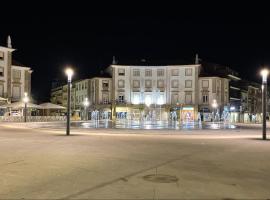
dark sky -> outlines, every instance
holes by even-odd
[[[111,62],[113,54],[120,60],[144,58],[148,60],[162,59],[167,60],[188,59],[193,60],[196,52],[203,60],[227,65],[240,72],[243,77],[255,80],[259,78],[257,71],[262,64],[270,64],[270,18],[267,13],[251,12],[246,15],[236,12],[232,15],[228,10],[223,14],[217,15],[208,11],[198,13],[194,12],[181,15],[177,12],[153,14],[144,14],[130,15],[118,13],[118,17],[112,14],[102,15],[73,14],[69,12],[62,14],[43,15],[35,14],[31,16],[17,16],[2,22],[0,34],[0,44],[5,46],[7,34],[11,34],[13,47],[18,49],[14,54],[14,58],[20,62],[31,67],[34,71],[32,75],[32,96],[41,102],[49,99],[52,78],[64,78],[64,66],[69,63],[75,67],[77,79],[89,77],[107,67]]]

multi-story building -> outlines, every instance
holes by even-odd
[[[178,65],[156,66],[143,66],[121,65],[111,65],[112,79],[112,90],[113,116],[134,119],[143,118],[154,119],[154,118],[163,120],[171,118],[187,120],[192,120],[196,118],[198,108],[199,96],[197,91],[198,89],[198,83],[199,69],[200,65],[193,64],[191,65]],[[179,110],[183,111],[182,113],[177,111]]]
[[[16,50],[11,47],[11,40],[8,36],[7,47],[0,46],[0,97],[8,99],[8,101],[14,102],[16,101],[20,101],[23,96],[26,91],[30,97],[31,89],[31,75],[32,71],[30,67],[25,66],[17,62],[12,58],[12,53]]]
[[[220,116],[221,114],[225,115],[224,110],[228,105],[229,101],[229,79],[225,78],[217,77],[200,77],[199,80],[199,109],[201,116],[201,120],[206,121],[214,120],[215,116],[217,118],[224,117],[226,116]],[[212,107],[213,103],[216,103],[217,107],[216,108]]]
[[[86,98],[88,98],[89,104],[89,111],[91,115],[91,112],[97,110],[101,112],[101,116],[103,112],[108,112],[106,116],[110,116],[111,107],[110,102],[111,104],[111,86],[112,88],[111,78],[101,77],[95,77],[95,78],[79,80],[72,83],[71,96],[71,108],[74,115],[80,116],[84,111],[84,102]],[[51,93],[51,102],[57,104],[67,107],[67,84],[56,88],[52,88]]]

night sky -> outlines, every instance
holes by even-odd
[[[151,60],[175,60],[179,59],[194,60],[196,52],[205,61],[222,64],[240,72],[242,77],[253,80],[259,80],[258,70],[261,65],[270,64],[270,26],[268,12],[258,14],[253,12],[247,17],[240,14],[232,16],[228,10],[225,15],[205,14],[196,12],[183,15],[176,13],[154,15],[146,14],[128,15],[124,14],[112,15],[80,15],[72,13],[46,16],[36,14],[32,16],[17,16],[1,22],[0,41],[1,46],[6,45],[6,38],[9,33],[12,38],[12,46],[18,50],[14,53],[13,58],[22,63],[31,67],[34,71],[32,75],[32,96],[40,102],[49,100],[51,83],[54,78],[64,79],[64,66],[68,64],[73,65],[76,72],[75,79],[91,77],[107,67],[112,62],[112,56],[116,56],[117,60],[138,60],[142,59]]]

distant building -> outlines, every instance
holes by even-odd
[[[9,35],[7,42],[7,47],[1,46],[0,47],[0,97],[5,98],[12,102],[19,101],[20,101],[23,96],[26,91],[30,97],[31,94],[31,77],[32,71],[30,67],[26,66],[23,65],[16,61],[12,59],[12,53],[16,50],[12,48],[11,43],[11,39]]]

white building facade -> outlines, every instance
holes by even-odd
[[[200,65],[179,65],[157,66],[138,66],[116,65],[111,65],[112,70],[112,97],[115,117],[123,116],[130,119],[142,119],[140,118],[166,120],[170,119],[193,120],[197,117],[196,114],[198,109],[199,97],[197,90],[198,90],[199,70]]]
[[[20,101],[23,96],[26,91],[30,97],[31,93],[31,75],[32,71],[30,67],[22,66],[24,65],[20,64],[12,59],[12,53],[16,50],[11,47],[11,41],[9,36],[8,40],[8,44],[7,47],[0,46],[0,97],[8,99],[8,101],[14,102],[16,101]]]

